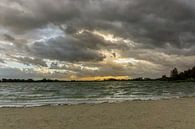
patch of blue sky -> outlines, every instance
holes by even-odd
[[[61,36],[64,36],[65,35],[63,31],[57,26],[52,24],[48,24],[45,28],[36,29],[35,32],[36,30],[35,41],[44,41],[49,39],[54,38]]]
[[[30,65],[28,65],[17,62],[13,61],[6,61],[6,64],[4,64],[8,67],[13,68],[23,69],[28,68],[28,69],[31,68],[29,69],[33,68],[32,69],[36,66]]]

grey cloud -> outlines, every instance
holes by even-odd
[[[147,77],[156,78],[158,75],[159,77],[163,74],[168,74],[167,71],[167,67],[162,66],[158,64],[155,64],[151,62],[141,62],[141,61],[139,62],[125,65],[125,66],[121,64],[112,62],[101,63],[95,64],[97,63],[89,62],[84,64],[74,63],[63,63],[65,64],[61,66],[57,63],[56,62],[51,65],[51,69],[61,70],[63,69],[72,72],[72,74],[79,78],[86,77],[105,76],[121,76],[138,77]],[[99,68],[97,69],[92,69],[94,68]]]
[[[32,69],[24,69],[20,70],[22,69],[12,68],[0,68],[0,78],[5,78],[14,79],[18,78],[16,79],[30,79],[28,78],[39,79],[47,78],[56,79],[65,79],[69,77],[70,75],[70,73],[59,72],[49,73],[42,73],[35,71]]]
[[[71,21],[72,25],[67,27],[67,32],[71,32],[75,31],[79,28],[85,28],[91,30],[102,30],[110,32],[116,35],[116,36],[120,36],[134,40],[134,41],[143,43],[146,45],[154,45],[154,47],[165,47],[168,42],[175,47],[181,48],[184,47],[189,47],[194,45],[193,42],[194,40],[187,35],[183,35],[183,33],[190,33],[194,36],[194,28],[195,14],[193,10],[184,4],[177,1],[167,0],[163,1],[159,0],[151,0],[127,1],[120,3],[115,1],[109,1],[93,2],[98,4],[99,6],[94,9],[91,9],[89,4],[87,7],[89,13],[84,11],[85,13],[81,16],[89,20],[83,20],[81,17],[78,21],[77,19]],[[118,27],[116,24],[114,23],[118,23]]]
[[[6,62],[2,59],[0,59],[0,63],[4,63]]]
[[[0,68],[0,78],[9,78],[13,79],[16,78],[21,79],[26,78],[24,79],[33,78],[37,79],[35,78],[40,78],[41,76],[39,73],[29,69],[28,70],[26,69],[27,70],[22,70],[15,68]]]
[[[3,34],[4,40],[14,42],[15,40],[15,38],[8,34],[4,34],[4,36]]]
[[[20,12],[18,16],[14,14],[12,15],[17,17],[12,17],[4,18],[5,20],[14,21],[15,24],[18,18],[22,22],[26,23],[14,25],[12,26],[19,29],[26,28],[34,28],[41,27],[51,22],[57,24],[64,24],[68,25],[66,33],[73,33],[71,32],[82,28],[93,29],[97,29],[109,31],[118,35],[123,36],[127,38],[131,38],[136,41],[155,45],[155,47],[164,46],[167,42],[172,44],[178,47],[189,47],[184,44],[180,41],[180,37],[181,33],[186,32],[191,32],[194,36],[194,23],[194,11],[185,4],[175,0],[167,0],[163,1],[159,0],[139,0],[137,1],[133,0],[120,2],[115,0],[109,0],[107,1],[103,0],[99,1],[89,0],[79,1],[59,0],[56,2],[50,0],[36,1],[29,1],[15,0],[14,2],[19,4],[23,9],[24,13]],[[116,26],[113,22],[117,22],[121,24],[121,26]],[[10,16],[15,10],[12,12],[5,13]],[[188,42],[188,37],[185,37],[186,40],[183,42]],[[27,12],[33,13],[30,16]],[[193,45],[191,42],[187,44]],[[8,24],[10,22],[4,22]]]
[[[186,68],[190,68],[194,66],[195,58],[194,54],[187,55],[181,51],[178,51],[181,49],[175,49],[177,50],[171,49],[172,50],[156,49],[135,49],[125,53],[124,51],[122,54],[125,54],[121,56],[128,58],[129,56],[129,55],[133,58],[140,60],[142,60],[150,62],[154,64],[160,65],[161,66],[167,69],[174,68],[172,67],[177,67],[182,70],[185,70]],[[187,53],[189,53],[188,51]]]
[[[83,62],[90,61],[101,61],[106,57],[99,51],[102,50],[109,50],[116,49],[123,50],[127,48],[128,47],[124,44],[120,43],[115,44],[109,41],[104,40],[104,38],[100,36],[96,35],[91,32],[83,31],[81,34],[67,35],[64,37],[60,36],[55,38],[50,39],[46,41],[40,42],[36,42],[31,46],[27,49],[29,55],[31,54],[36,57],[37,56],[41,58],[56,60],[65,61],[75,62],[78,61],[85,61]]]
[[[21,47],[25,45],[26,43],[27,45],[27,39],[25,39],[17,38],[10,34],[3,34],[3,40],[13,43],[13,45],[18,46],[16,47]]]
[[[68,26],[66,33],[72,33],[77,30],[84,28],[92,30],[98,29],[101,30],[108,31],[118,36],[122,36],[126,38],[130,38],[137,42],[142,42],[142,43],[155,45],[155,47],[161,47],[169,43],[177,47],[188,47],[193,45],[192,39],[185,35],[184,41],[189,45],[184,45],[180,39],[182,33],[191,33],[193,36],[195,32],[195,23],[194,25],[195,18],[194,11],[193,7],[184,4],[180,1],[176,0],[132,0],[125,0],[121,2],[117,0],[102,0],[98,1],[94,0],[84,0],[80,1],[70,0],[60,0],[56,1],[50,0],[44,0],[40,1],[36,0],[32,1],[15,0],[7,2],[16,6],[15,8],[5,7],[1,8],[1,17],[0,23],[6,26],[11,27],[18,30],[26,29],[30,29],[41,28],[49,23],[53,23],[58,25],[65,24]],[[119,26],[114,23],[118,23],[120,24]]]
[[[49,23],[61,23],[71,19],[75,17],[79,14],[79,11],[77,11],[77,2],[72,2],[65,0],[66,1],[60,0],[56,1],[50,0],[46,0],[38,1],[40,0],[33,1],[13,0],[8,0],[10,1],[3,0],[2,3],[6,5],[0,5],[1,7],[0,11],[1,17],[0,23],[18,32],[27,30],[31,29],[40,28],[43,26],[47,25]]]
[[[87,77],[104,76],[122,76],[137,77],[148,77],[155,78],[156,76],[160,76],[163,74],[167,74],[165,68],[155,64],[151,63],[147,63],[139,62],[135,64],[124,65],[116,63],[109,63],[99,64],[95,66],[98,67],[98,70],[93,70],[82,68],[84,69],[79,68],[75,69],[73,69],[78,77],[84,77],[89,76]],[[87,66],[88,65],[84,66],[87,67]]]
[[[35,58],[23,57],[13,57],[18,60],[16,61],[20,61],[18,62],[28,65],[35,65],[40,66],[47,67],[47,66],[46,62],[39,58]]]
[[[133,75],[138,76],[142,74],[150,76],[151,71],[147,70],[154,66],[147,66],[142,69],[141,68],[144,64],[139,64],[136,66],[130,64],[127,69],[120,65],[110,65],[93,64],[94,62],[103,61],[106,57],[100,51],[102,50],[111,51],[113,57],[118,57],[119,52],[123,58],[127,58],[131,57],[140,60],[144,60],[149,62],[157,67],[153,72],[155,75],[163,73],[169,68],[175,65],[182,69],[193,66],[195,51],[195,4],[193,0],[125,0],[121,1],[115,0],[84,0],[80,1],[76,0],[9,0],[2,0],[0,3],[0,26],[4,26],[9,31],[3,37],[4,40],[14,43],[14,46],[4,44],[0,46],[1,53],[12,55],[16,53],[19,55],[35,57],[35,61],[28,58],[17,59],[21,62],[28,64],[32,64],[46,66],[45,62],[43,62],[43,59],[48,59],[76,63],[81,62],[87,66],[97,66],[100,71],[91,72],[90,70],[80,71],[80,68],[76,69],[69,67],[65,68],[79,73],[78,76],[91,75]],[[49,39],[42,39],[33,44],[28,42],[28,38],[27,37],[23,39],[16,37],[19,35],[24,35],[28,32],[34,33],[36,29],[44,29],[49,23],[59,27],[63,31],[65,36],[59,36]],[[94,30],[112,34],[116,37],[121,37],[135,42],[135,47],[131,48],[121,42],[113,44],[102,37],[89,32],[94,31]],[[80,34],[76,34],[81,30],[88,30]]]
[[[56,60],[65,61],[75,62],[76,61],[101,61],[106,57],[94,49],[92,49],[90,43],[86,42],[82,42],[82,41],[72,37],[56,37],[58,38],[49,39],[48,41],[44,42],[37,42],[33,44],[34,45],[29,48],[29,52],[35,56],[37,56],[43,58]],[[89,45],[89,46],[87,45],[88,43]]]

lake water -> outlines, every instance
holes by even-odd
[[[26,106],[26,107],[46,105],[72,104],[88,103],[119,102],[127,100],[153,100],[174,98],[185,97],[190,97],[195,96],[195,82],[184,82],[148,81],[138,81],[140,82],[132,81],[115,81],[111,82],[63,82],[57,83],[0,83],[0,107],[22,107]]]

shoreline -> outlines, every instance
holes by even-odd
[[[182,96],[184,97],[174,96],[176,97],[172,97],[170,98],[168,97],[152,99],[131,99],[133,100],[129,99],[123,100],[123,97],[121,100],[121,98],[117,100],[114,99],[116,98],[110,99],[110,100],[110,101],[101,102],[92,102],[86,103],[88,102],[76,103],[61,103],[45,104],[35,105],[37,104],[27,105],[27,104],[23,106],[24,105],[17,105],[19,106],[14,105],[4,106],[0,106],[0,109],[5,108],[33,108],[46,107],[50,107],[67,106],[75,106],[88,105],[92,105],[96,106],[94,105],[109,104],[118,104],[123,103],[140,102],[147,102],[164,101],[174,100],[191,99],[195,99],[195,96]],[[113,100],[112,102],[111,99],[112,100]]]
[[[186,99],[190,98],[195,99],[195,96],[184,96],[182,97],[177,96],[173,97],[170,97],[169,99],[169,97],[148,99],[127,99],[119,98],[118,100],[114,99],[116,98],[108,99],[108,101],[103,101],[103,99],[101,103],[101,98],[99,102],[97,100],[96,104],[95,102],[90,102],[86,103],[88,102],[74,103],[60,103],[46,104],[48,103],[38,105],[37,103],[37,105],[32,103],[31,105],[29,104],[28,106],[27,104],[21,105],[17,105],[1,106],[0,104],[0,109],[5,108],[27,108],[44,107],[48,107],[65,106],[75,106],[79,105],[77,106],[84,105],[93,105],[110,104],[116,104],[128,102],[130,103],[133,102],[144,102],[157,101],[174,100]]]
[[[195,103],[195,97],[185,98],[164,100],[152,101],[127,101],[119,103],[113,103],[91,104],[68,105],[52,106],[47,106],[24,108],[0,108],[0,128],[5,129],[68,129],[130,129],[128,128],[134,129],[189,129],[195,128],[195,109],[194,111]]]

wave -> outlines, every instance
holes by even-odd
[[[108,98],[110,97],[102,98],[93,98],[77,99],[73,98],[65,99],[57,99],[39,100],[22,101],[18,102],[4,101],[5,102],[0,101],[0,108],[9,107],[9,108],[14,107],[20,108],[21,107],[32,107],[49,106],[67,105],[90,104],[94,104],[109,103],[118,103],[128,101],[153,101],[169,99],[177,99],[187,97],[194,97],[192,96],[156,96],[154,97],[148,97],[130,98]]]

